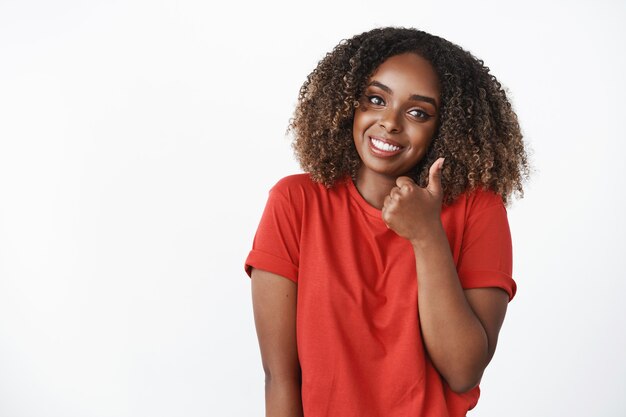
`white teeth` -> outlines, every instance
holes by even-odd
[[[380,150],[387,151],[396,151],[400,149],[400,147],[392,145],[374,138],[371,138],[372,143],[374,147]]]

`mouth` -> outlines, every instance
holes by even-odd
[[[369,136],[369,146],[372,152],[377,155],[386,157],[393,156],[401,152],[404,147],[397,143],[384,139],[377,137]]]

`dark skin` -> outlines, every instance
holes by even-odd
[[[296,308],[297,286],[293,281],[270,272],[253,268],[252,273],[252,296],[255,324],[259,342],[265,376],[265,401],[267,417],[303,417],[301,393],[301,374],[298,357],[296,339]]]
[[[365,200],[382,211],[382,217],[388,227],[412,244],[416,262],[418,281],[418,304],[422,334],[427,351],[435,367],[455,392],[466,392],[478,385],[485,369],[494,354],[499,333],[509,300],[507,292],[496,288],[484,288],[465,290],[461,287],[447,238],[440,217],[443,197],[440,172],[444,161],[442,157],[431,166],[428,185],[423,189],[405,174],[423,158],[436,130],[438,120],[439,96],[438,78],[429,62],[412,52],[389,58],[379,66],[372,76],[355,112],[353,134],[356,148],[363,163],[356,176],[355,185]],[[256,326],[266,378],[266,417],[301,416],[300,371],[297,354],[295,321],[297,285],[284,277],[265,271],[254,269],[252,273],[252,292]]]

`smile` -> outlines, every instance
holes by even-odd
[[[375,154],[383,156],[392,156],[400,152],[403,148],[400,146],[378,138],[373,137],[369,137],[370,148]]]

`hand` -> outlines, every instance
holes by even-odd
[[[443,192],[441,184],[441,174],[444,158],[439,158],[432,165],[429,171],[428,185],[424,188],[419,187],[411,178],[404,176],[397,178],[396,185],[384,200],[382,211],[382,217],[387,226],[401,236],[413,242],[419,241],[428,237],[435,227],[441,227],[441,221],[440,216],[443,197]]]

